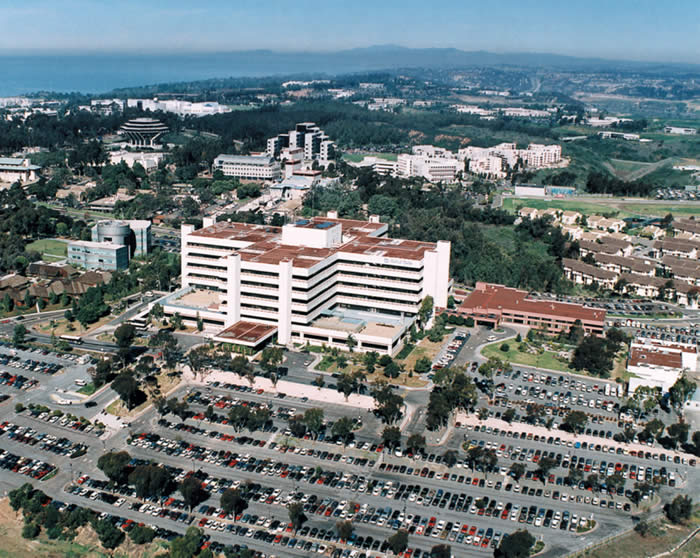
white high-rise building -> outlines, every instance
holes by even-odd
[[[425,297],[431,296],[436,307],[446,307],[449,287],[450,242],[432,243],[386,238],[388,226],[375,217],[367,221],[339,219],[333,211],[325,218],[303,219],[283,227],[216,221],[205,217],[203,229],[196,230],[193,225],[182,225],[181,261],[182,291],[170,295],[161,302],[167,314],[179,313],[185,320],[193,321],[199,316],[208,327],[218,330],[212,338],[255,348],[258,341],[231,340],[254,326],[260,331],[274,332],[280,343],[322,344],[348,348],[352,337],[355,350],[394,354],[399,351]]]

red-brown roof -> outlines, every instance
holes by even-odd
[[[652,348],[639,347],[633,346],[630,351],[629,366],[662,366],[672,368],[682,368],[682,356],[680,352],[670,352]]]
[[[275,332],[277,328],[275,326],[250,322],[244,321],[239,321],[220,332],[216,337],[221,338],[228,339],[232,341],[241,341],[254,344],[263,340],[270,335]]]
[[[579,304],[556,302],[544,300],[529,299],[527,291],[506,287],[501,285],[478,282],[473,292],[464,300],[459,309],[464,312],[472,312],[501,314],[505,312],[514,312],[528,314],[551,316],[562,318],[579,319],[583,322],[593,322],[604,323],[606,311],[584,307]]]

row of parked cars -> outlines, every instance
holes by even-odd
[[[4,354],[0,354],[0,365],[2,365],[18,369],[50,375],[54,375],[62,370],[63,366],[59,364],[30,359],[26,359],[16,355]]]
[[[74,457],[85,453],[88,447],[83,444],[74,442],[64,437],[57,437],[53,435],[41,432],[26,426],[21,426],[5,421],[0,426],[0,436],[7,434],[8,439],[33,446],[37,446],[40,450],[48,451],[56,454],[70,457]]]
[[[40,480],[56,470],[55,466],[37,459],[33,459],[17,455],[0,448],[0,468],[20,474],[28,476],[36,480]]]
[[[438,357],[432,366],[433,371],[443,368],[448,367],[457,356],[468,339],[470,335],[458,333],[442,350]]]
[[[31,379],[19,374],[12,374],[3,370],[0,374],[0,385],[5,385],[16,389],[27,390],[38,385],[38,381],[34,379]]]
[[[101,426],[92,424],[89,421],[70,418],[65,415],[60,415],[36,409],[29,409],[28,412],[31,417],[57,426],[75,431],[92,434],[99,437],[105,432]]]
[[[630,449],[624,446],[609,446],[605,444],[591,443],[584,441],[562,440],[559,436],[551,435],[539,435],[524,431],[519,432],[509,429],[500,429],[496,427],[473,425],[466,425],[467,430],[472,430],[503,438],[508,438],[546,443],[552,445],[586,450],[650,460],[665,462],[694,467],[698,461],[694,458],[688,458],[684,456],[643,450]]]

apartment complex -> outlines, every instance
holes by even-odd
[[[267,180],[278,180],[281,176],[281,168],[279,163],[273,157],[267,156],[233,155],[221,154],[214,159],[213,166],[213,170],[220,170],[226,176],[248,179],[269,181]]]
[[[323,131],[313,122],[296,123],[295,129],[268,139],[266,153],[269,157],[276,158],[280,156],[284,149],[303,149],[303,159],[310,160],[318,159],[322,161],[329,161],[335,157],[335,145]]]
[[[404,178],[421,177],[430,182],[454,182],[459,171],[463,169],[463,163],[455,158],[454,154],[444,149],[428,145],[413,146],[412,154],[400,154],[397,159],[396,175]]]
[[[554,144],[549,145],[537,144],[531,144],[525,149],[518,149],[515,143],[502,143],[495,146],[484,148],[470,146],[459,150],[458,159],[469,161],[469,171],[478,174],[487,174],[494,177],[503,177],[507,168],[513,168],[521,161],[528,169],[545,168],[560,163],[562,159],[561,154],[561,146]],[[498,169],[498,165],[493,158],[501,158],[501,170]]]
[[[203,229],[196,230],[192,225],[182,225],[182,290],[165,298],[162,302],[166,314],[178,313],[186,320],[202,319],[216,340],[253,348],[275,335],[281,344],[306,343],[390,354],[399,351],[424,297],[431,296],[436,306],[446,307],[449,287],[450,242],[431,243],[387,238],[387,226],[374,217],[367,221],[339,219],[333,211],[325,218],[302,219],[282,227],[216,221],[205,217]],[[268,328],[254,328],[255,323]]]
[[[454,312],[467,317],[472,317],[476,323],[495,327],[502,323],[528,326],[533,328],[544,329],[553,334],[569,330],[578,320],[587,334],[603,335],[606,311],[586,307],[578,304],[540,300],[530,297],[527,291],[506,287],[502,285],[477,282],[475,288],[461,303]]]

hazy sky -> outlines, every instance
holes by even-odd
[[[240,50],[264,48],[289,51],[308,50],[334,50],[390,43],[414,47],[454,47],[467,50],[486,50],[496,52],[543,52],[622,59],[695,62],[700,63],[700,0],[266,0],[3,0],[0,9],[0,50],[96,50],[185,51]]]

